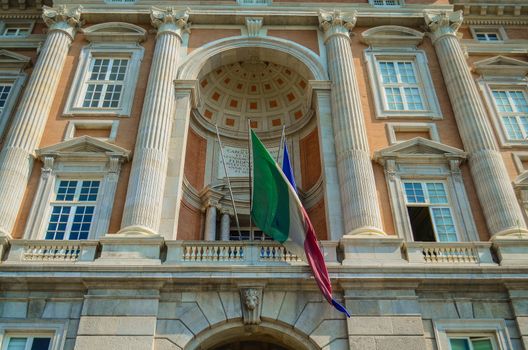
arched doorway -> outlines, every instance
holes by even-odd
[[[254,325],[248,326],[239,321],[231,321],[221,325],[205,330],[188,343],[184,350],[319,350],[320,348],[307,336],[299,332],[290,326],[277,322],[264,321],[258,325]]]

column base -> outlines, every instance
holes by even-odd
[[[126,233],[108,234],[101,238],[100,242],[102,246],[101,257],[94,262],[100,264],[110,264],[125,265],[138,264],[157,265],[161,264],[160,255],[164,241],[163,237],[157,234],[153,235],[147,235],[139,233],[134,233]]]
[[[510,228],[499,232],[493,235],[493,236],[490,241],[494,241],[496,239],[511,239],[515,240],[520,239],[528,239],[528,229],[520,227],[516,227],[514,228]]]
[[[155,236],[159,236],[159,234],[153,230],[145,226],[139,225],[131,225],[133,226],[128,226],[123,228],[117,233],[118,235],[136,237],[143,236],[141,237]],[[111,235],[114,236],[116,235]]]
[[[378,237],[380,238],[389,236],[384,232],[384,231],[378,228],[369,226],[365,226],[367,227],[361,227],[353,230],[345,234],[344,237],[349,237],[347,238],[355,237],[374,238]]]
[[[384,236],[386,237],[374,236],[367,237],[351,236],[345,236],[340,241],[340,246],[343,250],[344,254],[344,259],[341,265],[371,265],[380,266],[384,265],[407,264],[407,261],[403,259],[401,249],[403,243],[403,239],[396,237]]]

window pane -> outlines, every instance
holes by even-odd
[[[383,83],[397,83],[398,81],[395,67],[394,62],[380,62],[379,65]]]
[[[63,239],[66,231],[68,219],[71,211],[71,206],[53,206],[46,234],[46,239],[53,240],[59,240]]]
[[[97,200],[97,196],[100,184],[100,181],[83,181],[79,198],[79,201],[92,201],[92,202]]]
[[[516,112],[521,112],[528,113],[528,103],[522,91],[510,91],[509,93],[513,103]]]
[[[74,240],[78,240],[87,239],[93,218],[94,210],[94,206],[80,206],[77,207],[74,215],[73,222],[70,234],[69,239]]]
[[[451,350],[472,350],[470,349],[469,340],[467,339],[454,339],[453,338],[449,339],[450,342]]]
[[[414,84],[417,83],[413,67],[413,64],[410,62],[398,62],[398,67],[400,75],[401,81],[401,82],[406,83]]]
[[[77,185],[77,181],[75,180],[64,180],[60,181],[59,186],[57,192],[56,200],[59,201],[73,201]]]
[[[27,339],[28,338],[23,338],[17,337],[19,338],[10,338],[9,341],[7,348],[7,350],[24,350],[26,345]]]
[[[429,199],[430,203],[435,204],[446,204],[448,203],[447,196],[443,183],[427,183],[426,185],[429,197]]]
[[[425,203],[425,195],[421,183],[404,183],[404,188],[408,204],[409,203]]]
[[[48,350],[51,342],[51,338],[47,338],[35,338],[33,339],[33,343],[31,347],[31,350]]]
[[[101,100],[101,97],[104,85],[102,84],[89,84],[87,88],[85,98],[83,102],[83,107],[98,107]]]
[[[424,108],[422,101],[422,99],[418,88],[405,88],[404,90],[407,102],[407,108],[410,110],[423,110]]]
[[[502,117],[502,120],[509,140],[520,140],[524,139],[520,126],[517,119],[514,117]]]
[[[125,77],[128,61],[124,59],[120,59],[118,60],[114,60],[109,78],[108,80],[113,81],[123,81]]]
[[[500,112],[512,112],[513,110],[508,99],[506,91],[500,91],[494,90],[492,92],[497,108]]]
[[[452,242],[457,241],[456,230],[450,208],[437,208],[433,207],[432,210],[433,221],[434,221],[439,242]]]
[[[9,94],[11,90],[12,86],[10,85],[0,85],[0,114],[7,102]]]
[[[490,338],[485,338],[483,339],[472,339],[473,350],[493,350],[493,348],[492,343]]]
[[[106,78],[106,74],[108,70],[110,63],[110,59],[95,59],[93,64],[92,71],[90,76],[90,80],[107,80]]]
[[[399,88],[385,88],[386,97],[389,111],[390,110],[404,110],[404,106],[402,97]]]

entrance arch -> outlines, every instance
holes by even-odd
[[[320,350],[320,348],[306,335],[297,331],[290,326],[264,321],[256,326],[246,326],[240,321],[228,322],[218,326],[206,330],[199,334],[185,346],[184,350],[225,350],[229,349],[246,350]]]

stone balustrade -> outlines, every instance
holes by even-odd
[[[10,243],[11,247],[7,258],[7,262],[36,262],[43,263],[54,262],[63,263],[90,262],[94,261],[99,241],[78,241],[32,240],[12,240]]]
[[[118,235],[111,235],[95,241],[9,240],[0,241],[0,251],[4,255],[1,264],[48,263],[89,263],[113,265],[128,264],[198,265],[237,265],[270,266],[306,265],[302,258],[291,253],[283,246],[273,241],[166,241],[160,238],[143,239],[139,238],[127,240],[123,237],[110,237]],[[327,266],[380,266],[389,264],[401,266],[434,265],[490,266],[505,265],[523,265],[528,263],[523,253],[528,245],[527,240],[496,242],[404,242],[400,239],[355,239],[339,241],[320,241]]]
[[[447,243],[425,242],[411,242],[405,244],[406,255],[409,263],[448,264],[493,264],[491,252],[491,243],[485,242],[459,242]]]

